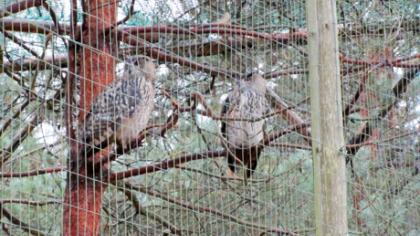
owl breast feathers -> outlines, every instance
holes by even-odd
[[[248,178],[256,168],[258,159],[261,152],[260,142],[264,139],[263,131],[264,121],[262,118],[266,111],[268,104],[265,97],[266,85],[266,80],[259,75],[254,74],[246,81],[241,81],[228,96],[224,104],[221,115],[232,120],[222,121],[221,133],[227,141],[228,153],[227,157],[228,161],[228,166],[234,173],[238,164],[245,166],[247,170],[246,174]]]
[[[153,111],[155,91],[154,87],[155,71],[155,66],[151,59],[142,57],[138,58],[131,58],[126,62],[122,78],[117,79],[100,94],[96,97],[92,103],[91,108],[83,123],[78,130],[78,140],[85,144],[85,148],[100,148],[109,144],[116,143],[124,148],[137,137],[140,132],[147,127],[150,114]]]

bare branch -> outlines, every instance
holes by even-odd
[[[14,14],[27,9],[34,7],[38,7],[42,5],[44,1],[45,0],[24,0],[12,4],[3,9],[0,10],[0,18],[6,17],[12,14]]]
[[[202,174],[203,175],[218,179],[223,181],[227,180],[242,181],[243,183],[244,179],[244,178],[237,177],[233,176],[223,176],[212,174],[212,173],[201,170],[183,166],[176,166],[175,168],[179,169],[193,172]],[[261,183],[262,182],[267,182],[272,178],[268,178],[258,179],[253,178],[251,179],[247,179],[247,182]]]
[[[60,172],[64,171],[67,169],[64,167],[51,167],[53,168],[48,168],[42,169],[26,172],[22,172],[18,173],[14,172],[4,173],[0,172],[0,177],[5,178],[11,178],[18,177],[16,178],[27,177],[36,176],[44,174],[48,174]]]
[[[19,130],[12,140],[12,142],[6,147],[1,150],[0,151],[0,166],[1,166],[10,158],[12,154],[33,130],[40,121],[40,118],[38,114],[35,114],[31,119],[26,125]]]
[[[282,111],[282,117],[291,125],[300,126],[302,127],[296,130],[296,131],[301,134],[308,144],[312,143],[311,142],[311,138],[310,140],[311,135],[309,131],[304,124],[305,124],[305,121],[295,112],[289,109],[289,106],[271,89],[267,89],[269,100],[270,101],[272,102],[273,106]]]
[[[289,148],[294,149],[311,150],[311,146],[297,144],[287,143],[270,143],[269,146],[272,147],[276,147],[288,149]]]
[[[207,152],[187,154],[188,155],[182,155],[174,159],[168,160],[163,161],[156,164],[140,167],[135,169],[131,169],[126,171],[118,172],[110,174],[107,181],[110,182],[115,182],[115,181],[135,176],[140,175],[152,173],[154,172],[172,168],[184,163],[195,160],[199,160],[209,158],[214,158],[223,156],[227,155],[225,151],[207,151]]]
[[[367,73],[361,76],[363,77],[360,80],[358,89],[350,101],[347,105],[344,110],[344,117],[347,117],[350,113],[353,107],[359,98],[361,94],[365,91],[366,85],[366,83],[368,79],[368,75]]]
[[[40,58],[40,54],[39,56],[38,53],[33,50],[28,46],[27,47],[26,43],[16,36],[3,30],[1,27],[0,30],[7,38],[11,39],[14,43],[28,51],[31,54],[37,58]]]
[[[13,215],[7,210],[3,207],[1,203],[0,204],[0,213],[4,216],[11,222],[16,225],[20,227],[19,228],[31,234],[39,236],[43,236],[47,234],[45,234],[39,230],[34,227],[27,224],[23,222],[19,219]]]
[[[62,204],[62,202],[57,200],[47,201],[37,201],[21,199],[0,199],[0,204],[22,204],[36,206],[42,206],[52,204]]]
[[[392,61],[388,61],[388,60],[384,58],[383,60],[372,60],[368,61],[360,60],[349,58],[342,54],[340,56],[340,61],[343,63],[347,64],[358,65],[368,67],[387,67],[408,68],[420,68],[420,63],[418,64],[413,64],[401,63],[404,61],[416,59],[420,59],[420,54],[417,54],[413,56],[410,56],[406,58],[400,58]]]
[[[205,213],[209,213],[217,216],[223,219],[243,225],[247,227],[256,228],[268,232],[277,233],[285,235],[298,235],[292,231],[285,229],[257,224],[251,222],[245,221],[232,215],[224,213],[220,211],[210,208],[196,205],[192,205],[182,200],[170,197],[166,194],[162,194],[156,191],[151,190],[150,188],[144,187],[140,187],[134,186],[127,182],[125,182],[125,188],[132,189],[145,193],[151,196],[157,197],[169,202],[175,204],[184,208]]]
[[[135,0],[131,0],[131,2],[129,10],[126,16],[121,20],[116,23],[116,25],[120,25],[125,23],[125,22],[131,18],[134,13],[134,8]]]
[[[123,191],[126,196],[132,203],[137,213],[139,213],[147,217],[149,217],[158,222],[162,224],[163,226],[168,228],[171,232],[172,233],[176,235],[182,235],[182,230],[181,230],[177,227],[159,215],[147,210],[143,207],[141,206],[139,201],[136,196],[135,191],[133,191],[129,189],[124,187],[120,187],[119,190]]]
[[[398,101],[406,91],[409,84],[415,77],[420,68],[415,68],[413,69],[408,69],[404,75],[392,89],[396,97],[395,101],[390,105],[380,110],[378,115],[374,121],[384,118],[389,112],[398,102]],[[348,141],[346,150],[347,150],[348,155],[345,157],[348,164],[351,160],[350,156],[355,155],[361,147],[357,144],[365,143],[372,134],[373,129],[372,126],[374,125],[367,121],[352,138]]]

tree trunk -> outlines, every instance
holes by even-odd
[[[116,23],[116,14],[117,2],[110,0],[87,0],[82,3],[83,7],[84,13],[81,37],[82,48],[76,46],[77,51],[75,55],[77,68],[69,72],[72,73],[76,72],[80,81],[80,99],[78,123],[83,122],[94,98],[103,91],[106,86],[114,80],[115,76],[115,58],[117,45],[115,36],[108,32],[110,27]],[[100,231],[100,216],[102,205],[102,197],[105,187],[102,183],[94,179],[95,172],[84,167],[76,168],[72,165],[67,183],[63,216],[63,235],[99,235]],[[72,145],[71,161],[78,163],[85,163],[82,156],[78,156],[76,145]]]
[[[309,36],[308,40],[309,52],[309,72],[311,93],[312,137],[313,161],[314,169],[315,215],[316,235],[347,235],[346,194],[346,171],[344,154],[345,146],[343,131],[341,88],[339,68],[336,11],[335,1],[327,0],[307,0],[307,19]]]

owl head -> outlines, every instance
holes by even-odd
[[[135,57],[130,57],[125,60],[124,73],[128,73],[128,77],[139,77],[143,76],[147,79],[152,80],[154,80],[156,72],[156,68],[155,61],[152,59],[148,57],[144,56],[133,56]]]
[[[265,94],[267,82],[260,74],[254,72],[254,73],[247,74],[247,75],[244,80],[254,89],[260,93],[263,94]]]

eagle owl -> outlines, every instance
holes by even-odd
[[[246,168],[246,176],[249,178],[256,168],[258,159],[263,148],[259,146],[264,137],[263,131],[264,121],[262,118],[267,109],[267,101],[265,97],[266,89],[266,80],[261,76],[257,74],[252,74],[247,77],[245,81],[240,81],[228,95],[224,103],[221,116],[229,119],[222,121],[221,131],[223,136],[227,141],[227,158],[228,166],[232,172],[236,172],[236,167],[243,166]]]
[[[131,57],[125,63],[122,78],[115,80],[100,94],[93,101],[89,112],[86,116],[85,121],[78,129],[78,140],[84,144],[86,149],[100,148],[115,143],[122,146],[124,148],[137,137],[140,132],[147,127],[150,114],[153,110],[155,93],[154,84],[156,68],[152,60],[146,57]]]

